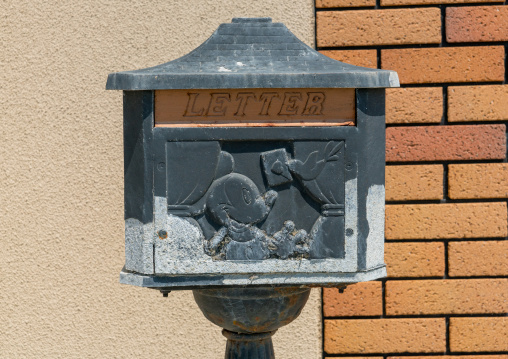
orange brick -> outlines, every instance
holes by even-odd
[[[484,3],[488,2],[490,3],[494,2],[494,3],[498,2],[501,3],[505,1],[501,0],[492,0],[494,1],[488,0],[381,0],[381,6],[390,6],[413,5],[419,5],[442,4],[450,4],[473,3]]]
[[[440,10],[436,8],[418,9],[372,10],[337,11],[318,12],[316,17],[317,29],[317,46],[365,46],[378,45],[403,44],[441,43],[441,29]]]
[[[451,317],[450,320],[450,348],[452,352],[487,352],[508,351],[508,317],[488,317],[480,318],[476,317],[456,318]]]
[[[449,185],[449,197],[453,199],[499,198],[508,198],[508,163],[483,163],[479,164],[455,164],[449,165],[448,181]]]
[[[316,0],[316,8],[323,8],[346,7],[366,7],[373,6],[377,5],[375,0]]]
[[[508,41],[508,6],[474,6],[472,7],[450,7],[446,8],[446,37],[448,42],[478,42],[501,41]]]
[[[448,87],[448,121],[453,122],[478,121],[504,121],[508,120],[508,85],[488,85],[484,86],[470,86]]]
[[[437,352],[444,352],[446,348],[446,327],[444,318],[434,318],[426,319],[419,318],[415,319],[374,319],[340,320],[325,320],[324,338],[324,348],[326,353],[331,354],[393,353],[414,352],[426,353]]]
[[[385,243],[385,261],[387,265],[387,272],[389,277],[433,277],[431,276],[441,277],[444,275],[445,267],[444,244],[440,242],[421,243],[413,242],[398,243]]]
[[[501,314],[508,311],[508,279],[467,279],[447,280],[387,281],[386,286],[386,315],[423,315],[446,314]]]
[[[382,299],[382,286],[381,282],[374,282],[369,282],[359,283],[348,286],[342,294],[335,288],[324,288],[323,297],[323,311],[325,317],[346,316],[379,316],[383,314]]]
[[[392,127],[386,129],[386,162],[425,161],[466,160],[499,159],[504,159],[506,155],[506,125],[454,125],[452,126],[432,126]]]
[[[488,241],[450,242],[448,245],[448,256],[449,276],[508,276],[508,241],[503,240],[501,241]]]
[[[441,356],[390,356],[386,358],[388,359],[508,359],[508,355],[445,355]],[[329,359],[333,359],[331,358],[326,358]]]
[[[401,84],[416,83],[470,82],[504,81],[504,46],[477,46],[475,47],[452,47],[430,48],[394,49],[381,50],[382,68],[397,71]]]
[[[489,203],[430,204],[412,205],[386,205],[386,214],[385,235],[387,239],[431,239],[460,238],[507,237],[507,207],[505,202],[492,202]]]
[[[443,97],[442,88],[438,87],[432,87],[428,88],[396,88],[386,89],[386,124],[413,123],[440,123],[443,116]]]
[[[335,60],[350,64],[357,66],[367,67],[372,68],[377,68],[377,50],[323,50],[319,52]]]
[[[430,200],[438,200],[443,198],[443,165],[401,165],[399,166],[386,166],[386,201]]]

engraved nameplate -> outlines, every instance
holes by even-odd
[[[218,126],[327,126],[354,125],[355,117],[355,89],[219,89],[215,90],[163,90],[155,91],[155,127],[195,127]]]

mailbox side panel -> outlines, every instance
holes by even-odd
[[[125,269],[151,275],[154,271],[153,266],[153,157],[151,148],[152,140],[153,116],[153,91],[124,91],[124,174],[125,232],[126,264]]]
[[[385,89],[358,89],[357,94],[357,121],[359,133],[358,182],[358,204],[359,218],[358,253],[358,270],[370,270],[384,265],[384,235],[385,177]]]

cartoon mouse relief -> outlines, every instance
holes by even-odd
[[[282,229],[271,236],[256,226],[268,216],[277,197],[277,193],[270,189],[263,196],[253,181],[246,176],[236,173],[230,173],[214,181],[209,190],[206,202],[206,209],[214,221],[222,226],[211,239],[205,240],[204,247],[206,253],[217,260],[263,260],[271,257],[285,259],[291,256],[304,256],[308,253],[309,243],[309,238],[305,230],[296,231],[293,221],[286,221]]]

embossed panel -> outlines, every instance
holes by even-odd
[[[271,259],[294,260],[337,258],[345,258],[344,200],[345,196],[344,161],[345,141],[341,140],[326,141],[192,141],[166,143],[166,187],[168,216],[177,216],[191,219],[195,231],[202,233],[202,246],[198,242],[194,247],[195,252],[201,251],[215,261],[246,260],[267,260]],[[170,244],[171,238],[160,238],[159,245]],[[167,251],[168,260],[178,248]]]
[[[331,126],[354,125],[355,113],[355,89],[249,89],[238,90],[227,89],[223,90],[163,90],[155,91],[155,127],[174,127],[241,126]]]

